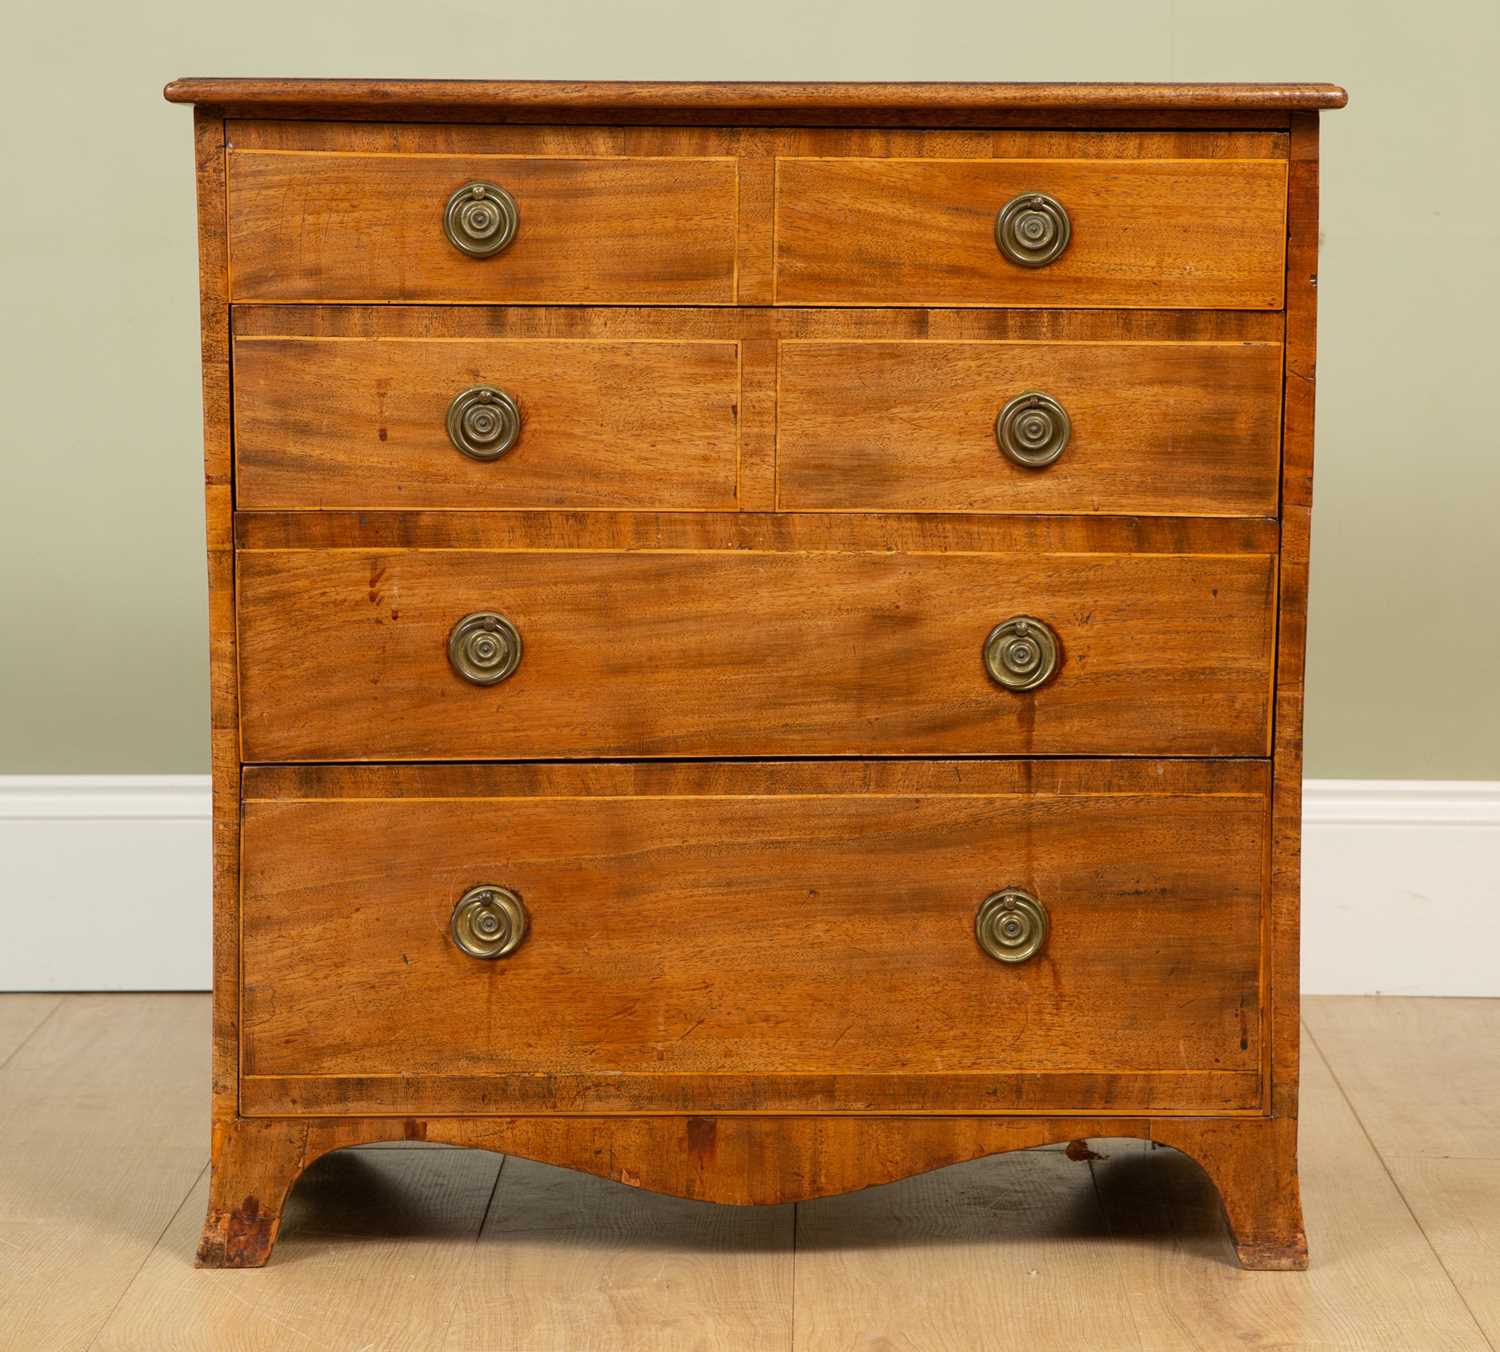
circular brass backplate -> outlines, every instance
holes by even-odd
[[[515,237],[519,223],[519,211],[513,196],[500,185],[484,182],[470,182],[454,192],[445,204],[442,229],[450,243],[464,254],[477,258],[491,257],[508,247]]]
[[[1017,692],[1031,691],[1051,679],[1060,666],[1061,646],[1055,631],[1043,621],[1030,616],[1015,616],[996,626],[987,637],[983,650],[985,667],[992,679],[1005,688]]]
[[[492,685],[507,679],[518,668],[522,655],[522,641],[518,629],[505,617],[495,612],[474,612],[460,619],[451,630],[447,645],[448,661],[459,676],[475,685]]]
[[[1056,461],[1068,443],[1071,433],[1071,421],[1064,407],[1054,397],[1039,391],[1028,391],[1009,400],[1001,409],[995,423],[995,435],[1002,452],[1015,463],[1027,468],[1042,468]]]
[[[493,959],[505,957],[517,949],[525,937],[528,929],[528,916],[519,894],[508,888],[491,884],[482,884],[466,891],[456,904],[451,918],[451,934],[456,945],[464,952],[476,958]]]
[[[1003,206],[997,215],[995,229],[996,245],[1008,260],[1022,267],[1038,268],[1054,262],[1067,248],[1071,235],[1070,219],[1062,204],[1047,194],[1029,191],[1013,198]]]
[[[1007,888],[989,896],[980,904],[976,916],[976,936],[981,947],[989,956],[1006,963],[1019,963],[1031,958],[1043,947],[1049,933],[1050,923],[1047,910],[1037,898],[1019,888]]]
[[[475,386],[462,391],[451,401],[446,414],[446,431],[451,444],[466,456],[483,461],[498,459],[515,445],[521,432],[522,420],[518,404],[510,394],[494,386]]]

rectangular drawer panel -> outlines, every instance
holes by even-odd
[[[587,304],[733,304],[739,175],[734,158],[561,158],[467,155],[384,155],[230,151],[228,219],[231,300],[400,301]],[[444,206],[454,191],[473,181],[496,183],[514,197],[520,219],[513,244],[495,256],[474,259],[457,250],[443,235]]]
[[[778,504],[784,510],[861,510],[1226,515],[1275,515],[1278,501],[1282,350],[1279,343],[905,342],[784,341],[780,344],[778,428]],[[1060,404],[1069,428],[1061,454],[1043,467],[1020,464],[1000,452],[996,421],[1007,404],[1037,391]],[[1051,409],[1048,428],[1061,425]]]
[[[244,337],[235,342],[235,436],[238,503],[245,508],[410,508],[731,509],[736,505],[738,456],[739,346],[736,342]],[[463,390],[479,386],[496,388],[516,400],[521,429],[513,447],[492,461],[470,458],[452,444],[447,419],[450,404]]]
[[[1262,555],[801,553],[728,551],[355,550],[241,552],[238,563],[243,752],[248,761],[799,755],[1266,755],[1273,632],[1274,560]],[[987,676],[981,653],[992,627],[1017,614],[1044,619],[1059,635],[1063,663],[1055,680],[1025,695],[1003,689]],[[449,631],[466,613],[497,611],[518,628],[525,652],[515,673],[496,686],[471,686],[449,667]]]
[[[827,305],[1035,306],[1275,309],[1281,307],[1284,284],[1286,164],[1272,160],[987,160],[779,159],[776,204],[776,300],[782,304]],[[1009,262],[996,247],[996,215],[1011,198],[1028,193],[1045,193],[1063,204],[1071,223],[1070,243],[1056,261],[1036,269]]]
[[[914,765],[475,767],[463,789],[429,769],[392,792],[379,771],[329,771],[349,797],[326,797],[314,771],[267,797],[252,774],[244,812],[243,1097],[249,1112],[840,1111],[1213,1110],[1253,1108],[1260,1100],[1259,944],[1266,829],[1265,767],[1094,763],[1064,768],[932,762]],[[481,883],[510,888],[527,911],[527,936],[510,956],[486,961],[460,951],[449,932],[457,899]],[[1045,907],[1049,931],[1040,952],[1022,963],[997,962],[976,942],[976,911],[992,892],[1020,887]]]

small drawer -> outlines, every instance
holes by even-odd
[[[246,761],[922,755],[1267,755],[1276,563],[1267,555],[1011,554],[667,550],[630,550],[242,550],[237,559],[243,752]]]
[[[1255,516],[1277,513],[1283,349],[1279,343],[919,342],[786,341],[779,348],[778,503],[783,510],[822,510]]]
[[[652,1112],[1114,1111],[1254,1109],[1262,1100],[1260,936],[1267,820],[1265,764],[884,762],[847,764],[313,768],[247,772],[242,841],[242,1106],[248,1114]]]
[[[1284,293],[1286,164],[1275,160],[987,160],[790,158],[777,161],[775,295],[781,305],[1078,307],[1277,309]],[[1020,249],[1024,262],[1008,258],[1001,245]]]
[[[737,502],[739,351],[737,342],[490,339],[243,337],[236,340],[234,391],[237,495],[241,508],[401,508],[732,509]]]
[[[232,301],[395,301],[590,304],[733,304],[739,172],[734,158],[551,158],[518,156],[309,153],[231,150],[228,157],[228,232]],[[508,244],[482,257],[468,250],[492,248],[514,228]],[[484,186],[488,196],[464,198],[473,185]]]

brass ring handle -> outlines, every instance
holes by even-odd
[[[1027,468],[1042,468],[1056,461],[1068,443],[1071,435],[1071,421],[1064,407],[1050,395],[1037,391],[1028,391],[1013,398],[1004,405],[996,419],[995,434],[1001,450],[1014,463]]]
[[[1071,235],[1071,224],[1067,211],[1054,197],[1038,192],[1027,192],[1014,197],[1001,208],[996,218],[995,235],[998,249],[1009,261],[1023,267],[1040,268],[1056,260],[1067,248]]]
[[[1037,898],[1019,888],[1006,888],[987,897],[979,906],[975,923],[976,937],[985,954],[1003,963],[1018,963],[1026,961],[1040,951],[1048,937],[1050,922],[1047,910]]]
[[[519,894],[509,888],[490,884],[482,884],[466,891],[456,904],[451,919],[451,935],[457,947],[470,956],[483,959],[497,959],[507,956],[519,947],[528,930],[528,916]]]
[[[1055,631],[1043,621],[1030,616],[1015,616],[996,626],[987,637],[983,649],[985,667],[992,679],[1005,688],[1015,692],[1024,692],[1036,689],[1054,676],[1060,666],[1061,646]]]
[[[521,412],[515,399],[505,391],[491,386],[473,386],[459,393],[448,405],[445,422],[448,438],[456,450],[476,460],[487,461],[498,459],[513,447],[519,439],[522,425]]]
[[[465,255],[476,258],[490,257],[510,246],[518,230],[519,213],[515,198],[500,185],[477,181],[460,186],[448,199],[443,213],[443,231],[450,243]]]
[[[451,630],[446,646],[450,664],[459,676],[475,685],[487,686],[501,682],[513,674],[519,665],[522,654],[522,641],[518,629],[505,617],[495,612],[474,612],[460,619]]]

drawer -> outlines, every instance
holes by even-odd
[[[997,554],[715,550],[278,549],[240,552],[237,567],[243,755],[247,761],[829,755],[1266,755],[1276,567],[1267,555]],[[1040,688],[1014,693],[988,675],[983,653],[992,630],[1017,615],[1039,618],[1057,634],[1058,674]],[[521,658],[508,678],[481,687],[458,675],[449,653],[460,621],[481,612],[502,615],[518,632]],[[492,644],[479,675],[503,675],[501,645]]]
[[[308,153],[231,150],[228,156],[228,235],[231,300],[398,301],[594,304],[725,304],[734,302],[738,172],[734,158],[630,158]],[[444,234],[445,210],[454,192],[473,182],[494,184],[511,195],[518,218],[513,241],[499,253],[477,258],[460,251]]]
[[[234,388],[237,495],[242,508],[423,508],[722,509],[736,506],[738,464],[739,346],[736,342],[244,337],[236,339]]]
[[[888,762],[870,764],[451,767],[249,771],[243,822],[241,1107],[249,1113],[936,1111],[940,1112],[1226,1110],[1261,1104],[1260,947],[1267,813],[1265,764]],[[507,957],[470,957],[450,933],[457,904],[475,888],[505,888],[469,900],[470,942],[489,914],[503,937],[519,904],[526,932]],[[1022,929],[1001,951],[1026,959],[1000,962],[979,945],[977,919],[988,897],[1019,890],[1030,900],[990,903]]]
[[[797,305],[1030,306],[1277,309],[1284,294],[1286,164],[1276,160],[985,160],[786,158],[777,162],[775,274],[776,302]],[[997,217],[1009,201],[1040,193],[1059,203],[1068,220],[1068,243],[1059,257],[1041,267],[1009,262],[997,246]]]
[[[1275,515],[1278,503],[1282,348],[1278,342],[892,342],[788,341],[780,343],[778,427],[778,504],[782,509],[1234,515]]]

